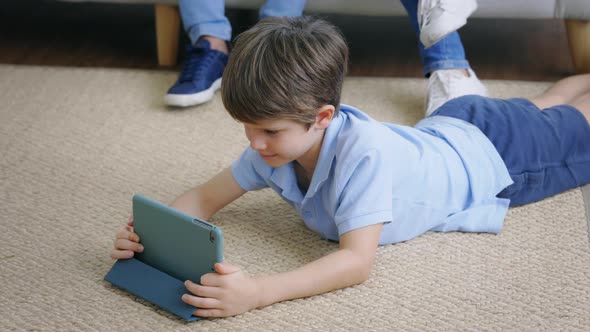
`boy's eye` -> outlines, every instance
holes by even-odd
[[[275,135],[279,133],[279,131],[277,130],[264,130],[265,133],[269,135]]]

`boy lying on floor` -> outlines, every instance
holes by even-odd
[[[226,68],[222,85],[223,103],[232,117],[242,123],[250,145],[231,167],[177,198],[171,206],[192,215],[207,220],[216,212],[248,191],[270,187],[298,211],[307,226],[327,239],[339,241],[339,250],[291,271],[267,276],[248,277],[236,266],[224,262],[215,265],[216,273],[205,274],[198,285],[187,280],[183,301],[196,307],[195,315],[206,317],[230,316],[281,301],[319,294],[365,282],[370,275],[377,246],[411,239],[427,231],[499,232],[509,206],[530,203],[590,182],[590,74],[564,79],[537,98],[501,100],[472,95],[451,100],[413,127],[378,122],[355,108],[340,104],[341,87],[346,72],[348,49],[342,36],[335,27],[319,19],[299,17],[265,19],[239,36]],[[139,238],[130,223],[117,233],[112,258],[124,259],[142,251]]]

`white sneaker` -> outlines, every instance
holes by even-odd
[[[433,113],[436,109],[449,100],[466,95],[475,95],[488,96],[487,90],[471,69],[467,69],[470,76],[466,77],[464,73],[464,69],[445,69],[434,71],[430,77],[428,83],[428,88],[425,106],[425,115],[428,116]]]
[[[419,0],[418,7],[418,22],[420,29],[420,39],[426,48],[428,48],[449,34],[457,30],[461,27],[466,24],[467,19],[477,8],[477,4],[476,0]]]

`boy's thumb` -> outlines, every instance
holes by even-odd
[[[239,271],[240,270],[238,267],[231,264],[224,262],[220,262],[222,263],[216,263],[214,266],[215,271],[220,274],[231,274]]]

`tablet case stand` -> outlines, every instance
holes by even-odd
[[[133,196],[133,213],[135,221],[134,230],[140,236],[142,244],[147,249],[131,258],[118,260],[107,274],[105,280],[118,287],[130,293],[146,300],[188,321],[201,319],[193,314],[196,308],[185,303],[181,299],[183,294],[191,293],[184,287],[184,281],[188,279],[198,283],[202,275],[216,271],[213,267],[215,263],[223,261],[223,234],[219,228],[206,222],[165,205],[142,195],[137,194]]]
[[[157,269],[134,258],[129,259],[118,260],[107,274],[104,279],[114,285],[130,293],[156,305],[188,321],[200,320],[200,318],[192,314],[197,309],[187,304],[181,300],[182,295],[190,292],[184,287],[184,282],[173,277]]]

